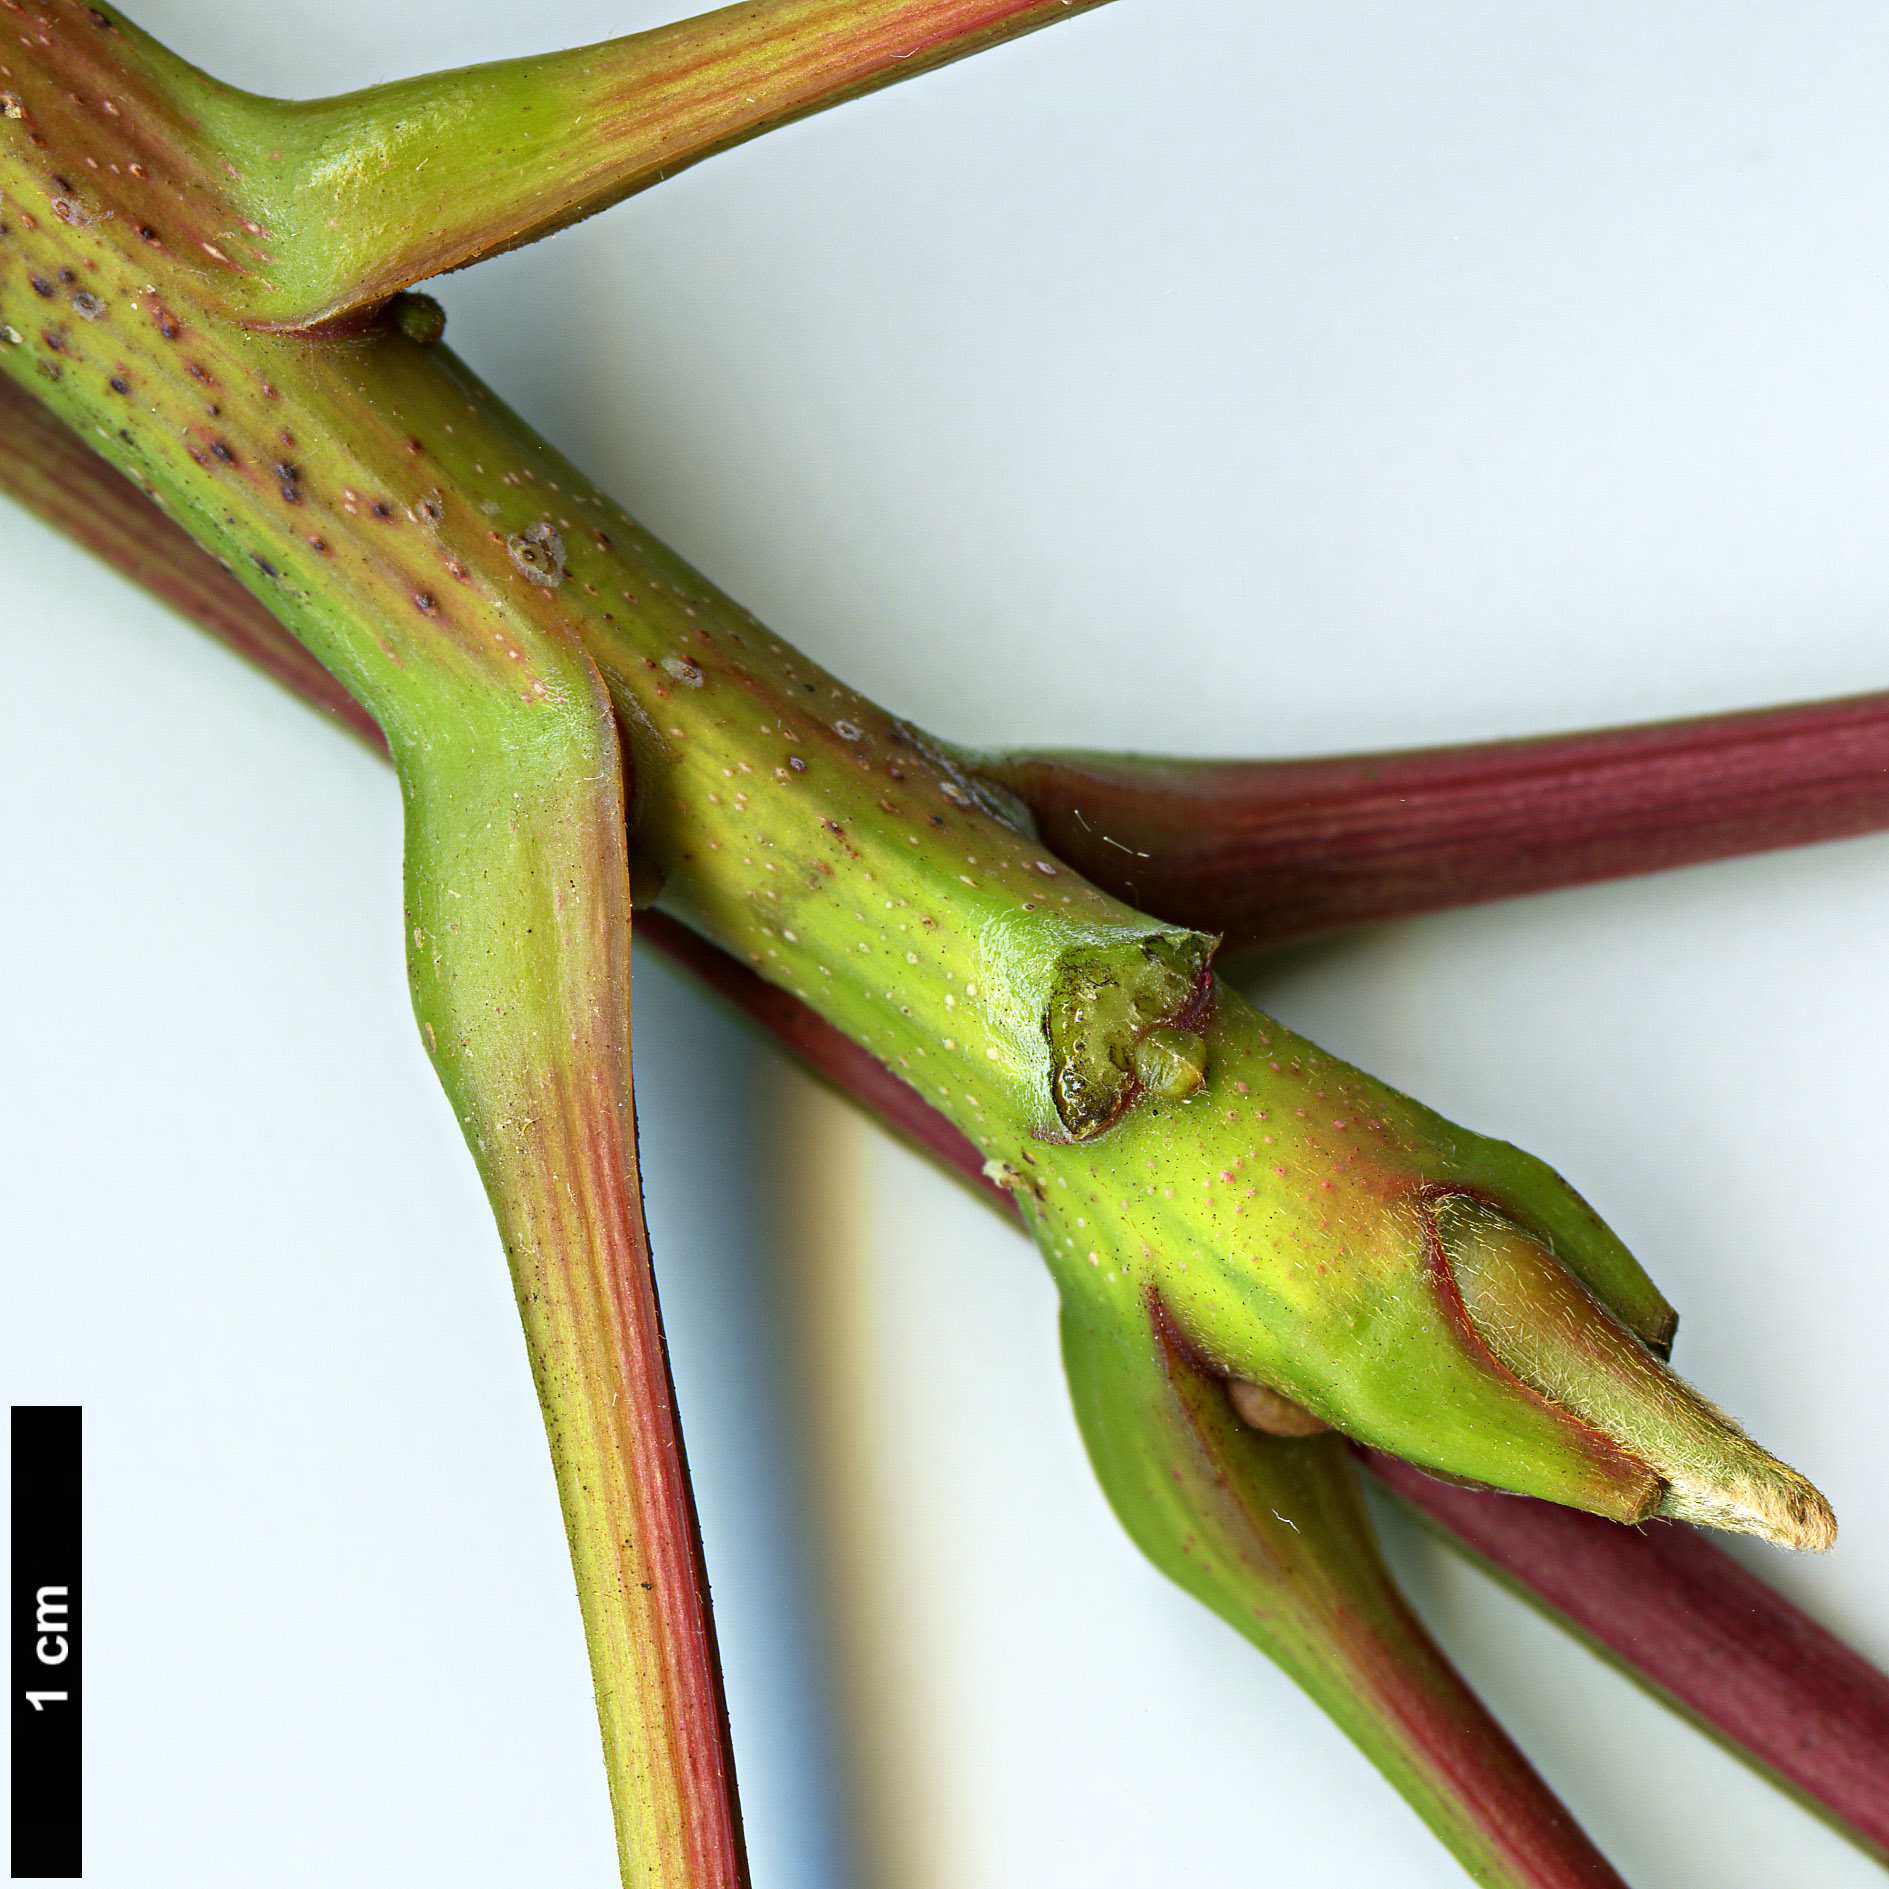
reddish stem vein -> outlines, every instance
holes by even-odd
[[[1388,1487],[1465,1545],[1498,1575],[1556,1613],[1679,1709],[1738,1748],[1791,1792],[1835,1817],[1877,1856],[1889,1861],[1889,1680],[1700,1534],[1681,1524],[1656,1521],[1636,1530],[1525,1497],[1453,1487],[1381,1452],[1360,1450],[1357,1455]]]
[[[1838,700],[1584,733],[1447,748],[1287,761],[1181,761],[1081,754],[1004,756],[983,768],[1029,804],[1048,844],[1093,881],[1170,921],[1223,932],[1234,947],[1270,944],[1423,913],[1877,830],[1889,825],[1889,692]]]

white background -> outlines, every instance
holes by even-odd
[[[1049,33],[744,148],[563,237],[444,284],[454,346],[634,510],[774,626],[898,710],[959,739],[1289,754],[1531,732],[1875,688],[1889,682],[1889,19],[1866,5],[1259,4],[1259,0],[1124,0]],[[11,1401],[83,1401],[88,1423],[89,1879],[102,1884],[607,1884],[614,1865],[567,1564],[499,1252],[408,1018],[399,962],[396,797],[382,765],[19,515],[0,512],[4,654],[5,1382]],[[651,1215],[716,1589],[758,1884],[840,1885],[851,1823],[905,1832],[904,1889],[1280,1880],[1307,1889],[1461,1881],[1410,1814],[1260,1659],[1135,1560],[1087,1479],[1057,1377],[1049,1289],[1025,1246],[944,1181],[850,1129],[816,1135],[838,1228],[856,1227],[857,1342],[822,1355],[788,1300],[797,1221],[781,1173],[781,1108],[808,1106],[730,1023],[639,961],[636,1058]],[[1680,1366],[1832,1495],[1844,1536],[1827,1562],[1748,1557],[1824,1622],[1889,1661],[1889,1501],[1880,1462],[1889,840],[1867,840],[1392,927],[1261,970],[1250,987],[1295,1026],[1457,1117],[1546,1155],[1604,1210],[1682,1309]],[[1874,1867],[1444,1554],[1393,1524],[1390,1544],[1441,1634],[1640,1889],[1879,1881]],[[300,96],[656,24],[660,7],[579,0],[144,0],[140,22],[230,80]],[[857,1446],[864,1690],[827,1684],[820,1552],[793,1415],[807,1374],[844,1378],[875,1427]],[[890,1695],[897,1720],[852,1722],[885,1797],[847,1809],[836,1725]]]

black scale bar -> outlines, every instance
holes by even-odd
[[[81,1869],[81,1416],[79,1406],[13,1406],[11,1436],[12,1502],[12,1656],[11,1877],[79,1879]]]

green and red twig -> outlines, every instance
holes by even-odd
[[[1655,1690],[1874,1849],[1889,1846],[1889,1681],[1691,1529],[1665,1523],[1634,1531],[1525,1498],[1455,1489],[1374,1451],[1363,1462],[1458,1543],[1621,1662]],[[179,528],[36,403],[0,380],[0,489],[377,746],[379,729],[263,607]],[[878,1121],[958,1175],[1009,1215],[1015,1198],[989,1181],[979,1151],[908,1084],[801,1001],[664,913],[647,910],[636,921],[644,937]],[[1531,795],[1548,818],[1557,753],[1581,764],[1613,747],[1654,763],[1664,743],[1696,747],[1707,730],[1747,752],[1762,751],[1767,727],[1785,728],[1805,778],[1829,778],[1838,770],[1818,755],[1816,707],[1447,753],[1458,782],[1478,775],[1499,807],[1506,760],[1528,769]],[[1341,844],[1328,855],[1304,853],[1326,885],[1368,886],[1369,857],[1357,867]],[[1655,815],[1697,831],[1701,806],[1663,794],[1654,808],[1637,808],[1649,831],[1660,831]],[[1459,847],[1473,847],[1475,809],[1465,789],[1455,809]],[[1133,775],[1125,774],[1115,799],[1131,820],[1143,804]],[[1244,889],[1231,873],[1198,895],[1232,903]],[[1753,798],[1753,844],[1779,830]],[[1857,718],[1833,717],[1837,730],[1854,729],[1880,698],[1862,698]],[[1502,859],[1499,836],[1487,853],[1492,871]],[[1365,762],[1330,764],[1362,775]],[[1837,837],[1821,827],[1799,837]],[[1402,757],[1415,770],[1427,757]]]
[[[1061,1288],[1073,1390],[1104,1486],[1147,1552],[1301,1677],[1479,1875],[1516,1884],[1602,1883],[1611,1876],[1424,1643],[1387,1586],[1333,1437],[1285,1447],[1236,1419],[1237,1396],[1339,1424],[1443,1467],[1625,1516],[1681,1511],[1820,1546],[1833,1526],[1820,1497],[1664,1371],[1671,1310],[1606,1227],[1540,1162],[1458,1130],[1257,1016],[1210,975],[1211,938],[1177,926],[1161,901],[1221,894],[1205,925],[1247,941],[1412,908],[1413,885],[1449,902],[1572,878],[1656,864],[1678,800],[1742,777],[1724,741],[1562,754],[1561,763],[1400,759],[1387,813],[1348,764],[1323,785],[1292,769],[1012,760],[974,769],[784,648],[539,443],[441,349],[435,309],[382,306],[406,282],[541,235],[764,128],[1081,8],[962,0],[770,0],[578,52],[447,74],[299,107],[223,88],[104,12],[54,2],[19,93],[7,93],[6,189],[48,209],[9,232],[34,295],[0,365],[82,427],[293,629],[294,648],[238,610],[211,565],[168,564],[148,520],[121,536],[119,558],[317,697],[329,665],[391,750],[408,805],[408,935],[417,1014],[499,1214],[549,1429],[592,1651],[626,1874],[721,1886],[742,1873],[705,1601],[640,1221],[628,1074],[627,958],[632,845],[676,912],[767,972],[763,1019],[962,1167],[970,1156],[1021,1208]],[[1762,791],[1732,809],[1756,844],[1857,828],[1843,766],[1808,774],[1784,825]],[[1171,879],[1124,905],[1068,869],[1111,793],[1097,846]],[[26,430],[29,498],[72,524],[78,485]],[[1277,1237],[1249,1252],[1233,1175],[1253,1162]],[[1343,862],[1323,909],[1292,876],[1293,844]],[[1036,842],[989,786],[1007,776],[1053,839]],[[1208,1169],[1184,1191],[1144,1184],[1143,1159]],[[1274,874],[1272,918],[1246,898],[1255,861]],[[1195,856],[1216,807],[1234,851]],[[1289,844],[1266,809],[1283,799],[1304,831]]]

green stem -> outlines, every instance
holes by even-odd
[[[35,107],[67,146],[79,138],[118,175],[114,192],[149,243],[186,255],[229,310],[250,325],[289,329],[342,322],[415,282],[554,233],[714,154],[779,126],[1091,9],[1103,0],[746,0],[698,17],[588,47],[431,74],[324,100],[286,102],[237,91],[186,65],[128,23],[96,9],[61,8],[48,23],[68,29],[57,55],[82,85]]]
[[[1064,1353],[1077,1417],[1097,1473],[1120,1520],[1156,1565],[1275,1661],[1320,1704],[1407,1799],[1478,1883],[1518,1889],[1621,1889],[1621,1881],[1456,1673],[1401,1597],[1384,1566],[1341,1439],[1331,1435],[1294,1438],[1261,1435],[1236,1417],[1224,1381],[1191,1350],[1156,1297],[1116,1318],[1099,1317],[1093,1301],[1066,1302],[1062,1322]]]
[[[483,1176],[506,1248],[564,1511],[592,1668],[624,1882],[673,1889],[732,1889],[747,1879],[705,1579],[641,1208],[629,1070],[629,886],[620,755],[607,696],[583,653],[516,614],[466,678],[460,639],[443,623],[445,689],[430,695],[426,662],[395,626],[362,614],[361,627],[394,643],[387,688],[360,687],[387,731],[406,806],[408,964],[421,1031]],[[374,659],[351,636],[328,653],[357,680]]]
[[[747,0],[704,15],[600,45],[409,80],[336,99],[273,109],[250,177],[267,223],[286,231],[323,231],[323,237],[280,256],[263,309],[274,322],[303,325],[346,315],[416,281],[552,233],[723,150],[782,125],[1087,10],[1099,0]]]
[[[1157,1284],[1204,1348],[1235,1374],[1278,1386],[1360,1438],[1455,1474],[1629,1516],[1658,1502],[1659,1479],[1618,1440],[1573,1418],[1508,1371],[1474,1329],[1433,1252],[1420,1201],[1465,1192],[1542,1238],[1643,1341],[1659,1342],[1670,1311],[1616,1239],[1542,1164],[1458,1129],[1288,1037],[1215,988],[1204,966],[1213,941],[1134,912],[1069,870],[1032,837],[1023,812],[952,753],[800,657],[647,534],[513,417],[449,353],[388,324],[322,343],[232,327],[221,311],[221,279],[159,264],[113,201],[120,175],[99,169],[81,214],[20,223],[0,307],[24,339],[0,360],[166,504],[360,694],[362,648],[330,648],[337,615],[395,624],[436,615],[446,642],[490,651],[522,620],[580,638],[608,687],[635,762],[634,844],[668,909],[797,996],[908,1081],[1000,1169],[1029,1180],[1046,1254],[1108,1250],[1110,1294]],[[4,146],[7,196],[43,200],[84,166],[39,128],[73,129],[58,41],[23,92],[20,124],[48,143]],[[1728,1432],[1727,1455],[1770,1475],[1763,1452]],[[1157,1063],[1183,1083],[1163,1098]]]
[[[386,750],[379,726],[294,635],[220,564],[20,385],[0,377],[0,490],[70,539],[79,544],[376,748]]]
[[[1379,1453],[1367,1465],[1422,1511],[1450,1542],[1482,1557],[1555,1619],[1576,1631],[1875,1856],[1885,1853],[1888,1681],[1699,1535],[1671,1524],[1626,1531],[1548,1504],[1445,1485]],[[8,382],[0,381],[0,490],[262,666],[317,707],[354,709],[353,703],[259,604],[64,426]],[[875,1118],[976,1182],[982,1160],[957,1131],[873,1058],[787,993],[765,983],[698,934],[654,911],[637,920],[643,936],[751,1018]],[[1819,727],[1814,707],[1733,718],[1749,729],[1791,719],[1800,738]],[[1014,1213],[1014,1198],[981,1181],[987,1196]]]
[[[739,1872],[676,1442],[637,1223],[622,999],[628,879],[619,757],[600,678],[634,761],[634,851],[670,909],[804,1001],[935,1103],[1015,1191],[1079,1323],[1162,1302],[1190,1352],[1217,1373],[1269,1386],[1353,1434],[1444,1470],[1633,1517],[1664,1491],[1651,1464],[1519,1378],[1476,1327],[1434,1237],[1439,1201],[1472,1200],[1547,1247],[1643,1342],[1657,1339],[1665,1303],[1587,1208],[1541,1164],[1461,1131],[1284,1033],[1213,984],[1210,939],[1137,913],[1078,876],[1034,838],[1020,809],[949,752],[800,657],[648,535],[518,421],[416,321],[364,322],[348,335],[291,336],[231,320],[255,272],[217,220],[241,206],[205,127],[246,109],[110,23],[63,4],[1,127],[0,369],[65,417],[235,573],[381,722],[408,795],[415,1000],[504,1224],[550,1429],[593,1650],[628,1871],[693,1885]],[[1770,1475],[1770,1459],[1727,1429],[1726,1461]]]
[[[388,372],[357,379],[345,346],[295,359],[291,343],[221,333],[195,270],[163,271],[136,223],[77,202],[64,170],[98,176],[41,130],[88,106],[99,53],[117,32],[70,15],[17,95],[0,161],[6,211],[5,335],[0,366],[29,373],[58,409],[111,431],[117,462],[189,519],[206,546],[258,588],[381,730],[398,773],[406,814],[406,942],[416,1017],[485,1182],[507,1251],[558,1480],[591,1655],[625,1881],[674,1889],[726,1889],[746,1879],[707,1600],[642,1220],[630,1088],[628,994],[629,886],[623,763],[615,717],[592,661],[539,592],[439,569],[432,498],[414,491],[397,526],[381,469],[422,462],[397,361],[421,350],[396,342]],[[135,98],[162,64],[144,60],[111,97]],[[316,442],[337,489],[320,491],[303,458]]]

